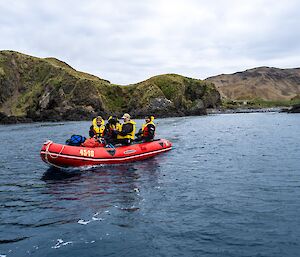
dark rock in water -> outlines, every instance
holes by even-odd
[[[25,117],[8,116],[5,114],[1,112],[0,113],[0,124],[9,124],[24,123],[28,123],[32,122],[32,119]]]
[[[7,115],[1,112],[0,113],[0,121],[1,121],[7,117]]]
[[[295,104],[297,105],[293,105],[292,108],[287,112],[290,113],[300,113],[300,104]]]
[[[290,109],[291,108],[283,107],[285,108],[281,108],[280,111],[280,112],[284,113],[288,113]]]

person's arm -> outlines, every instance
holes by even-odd
[[[148,124],[148,128],[149,138],[152,139],[154,138],[155,132],[155,126],[152,124]]]
[[[109,136],[109,132],[108,134],[109,130],[109,124],[106,124],[105,127],[103,135],[106,140]]]
[[[92,139],[93,136],[94,138],[95,132],[93,128],[93,126],[91,126],[89,131],[89,135]]]
[[[140,129],[139,130],[137,134],[136,132],[136,136],[139,136],[143,134],[142,128]]]

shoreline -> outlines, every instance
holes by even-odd
[[[230,114],[251,113],[257,113],[278,112],[283,112],[288,113],[289,107],[272,107],[270,108],[243,108],[229,109],[217,108],[215,109],[211,108],[207,109],[207,114],[205,115],[220,114]],[[28,118],[24,117],[11,116],[7,116],[6,119],[0,121],[0,125],[8,125],[23,124],[40,123],[57,122],[84,121],[88,121],[91,119],[71,120],[52,120],[34,121]],[[157,117],[160,118],[183,117],[198,116],[206,116],[204,115],[190,115],[182,116],[178,115],[178,116],[171,115],[169,116]],[[136,119],[142,119],[141,117],[137,117]]]
[[[272,107],[268,108],[241,108],[229,109],[221,108],[211,109],[207,109],[207,114],[226,114],[251,113],[257,113],[276,112],[284,112],[290,108],[287,107]]]

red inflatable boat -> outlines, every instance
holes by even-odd
[[[121,146],[112,148],[100,147],[93,148],[78,146],[73,146],[58,144],[51,141],[48,141],[43,144],[40,154],[43,161],[52,166],[62,168],[85,166],[90,166],[102,164],[116,164],[137,161],[149,158],[172,149],[172,143],[164,139],[159,139],[149,142],[132,144],[128,146]]]

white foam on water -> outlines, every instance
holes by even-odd
[[[8,256],[4,255],[0,254],[0,257],[6,257]]]
[[[84,220],[82,219],[78,220],[78,224],[85,225],[86,225],[93,221],[101,221],[105,219],[98,217],[97,217],[100,213],[98,212],[94,214],[90,220]]]
[[[98,212],[94,214],[92,218],[93,221],[102,221],[103,219],[104,218],[100,218],[96,217],[99,215],[99,212]]]
[[[66,242],[62,244],[63,246],[74,243],[70,241],[68,242]]]
[[[92,220],[95,221],[102,221],[103,219],[104,218],[100,218],[92,217]]]
[[[79,221],[78,219],[78,224],[85,225],[86,225],[92,221],[90,220],[86,221],[82,219],[80,219]]]
[[[95,243],[97,241],[93,240],[91,241],[90,242],[88,241],[84,242],[87,244],[91,243]]]
[[[65,242],[61,239],[57,239],[57,241],[56,245],[51,247],[51,248],[56,249],[60,248],[62,246],[66,246],[66,245],[74,243],[71,241]]]

